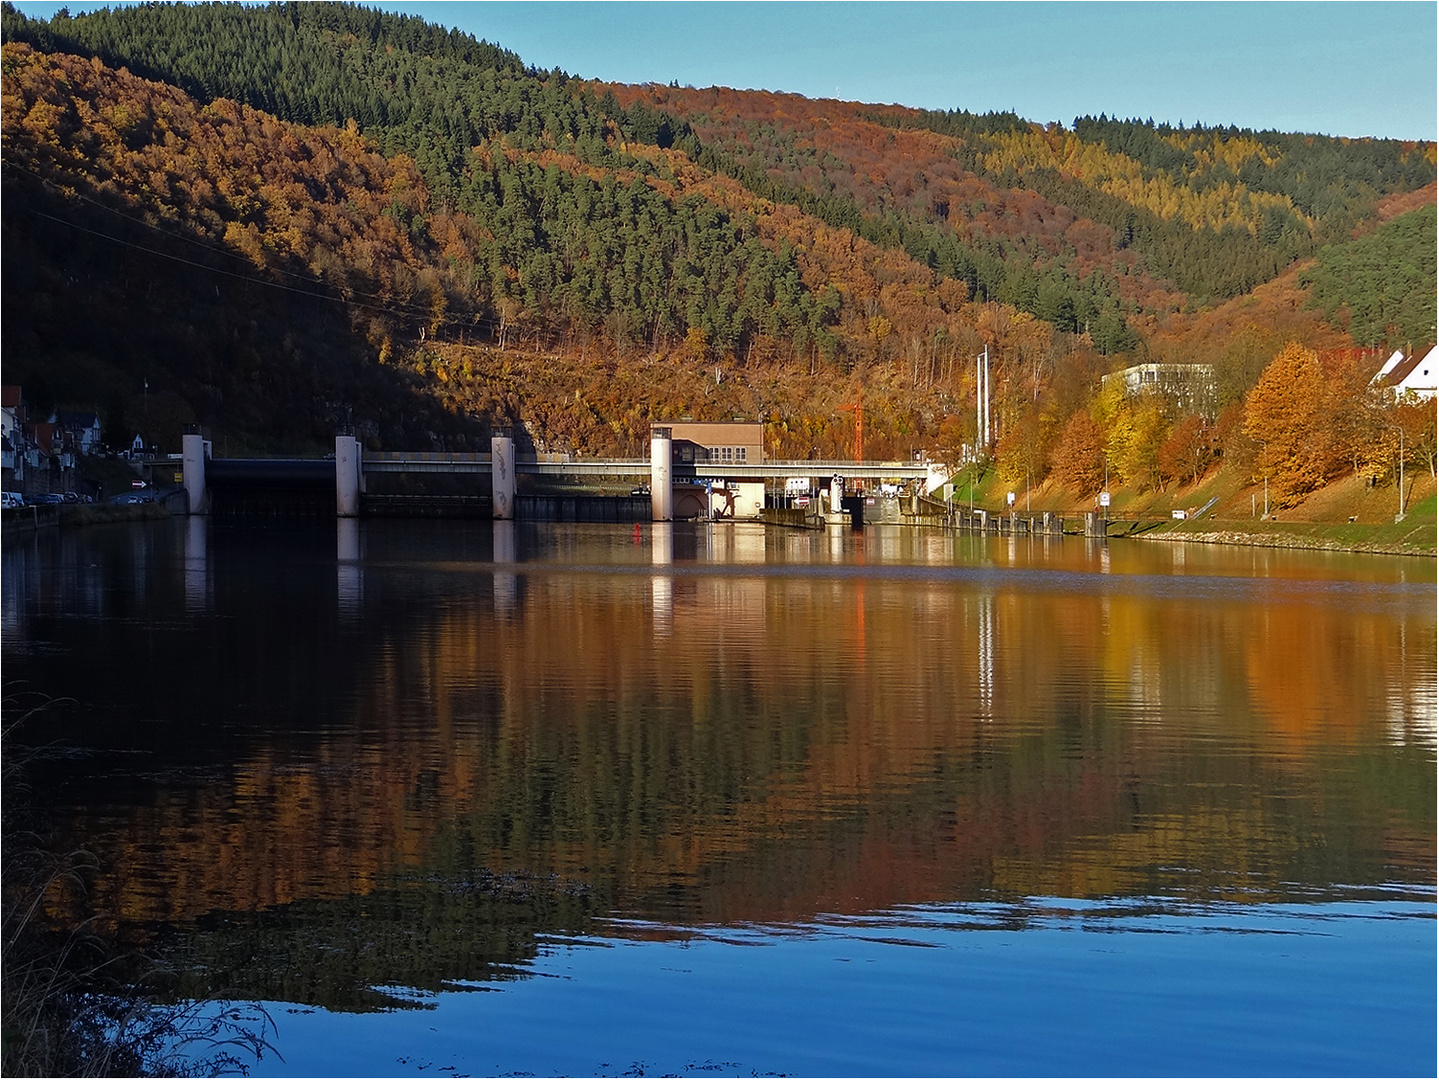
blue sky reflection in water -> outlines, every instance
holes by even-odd
[[[1009,908],[928,908],[799,926],[708,929],[675,939],[591,938],[549,944],[527,980],[499,985],[496,993],[444,992],[414,998],[423,1008],[380,1015],[276,1012],[287,1051],[287,1062],[264,1061],[255,1074],[537,1075],[1422,1075],[1434,1066],[1433,906],[1421,901],[1198,907],[1067,903],[1050,900]]]
[[[75,702],[48,712],[39,738],[83,751],[44,763],[33,780],[60,840],[93,850],[102,869],[76,908],[168,957],[196,996],[219,990],[273,1002],[280,1060],[260,1062],[262,1074],[743,1073],[894,1075],[978,1073],[1406,1074],[1435,1068],[1435,563],[1431,560],[907,532],[786,533],[753,527],[492,526],[487,522],[244,525],[199,520],[38,534],[3,551],[5,678]]]

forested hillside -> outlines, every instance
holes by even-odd
[[[1331,321],[1341,311],[1357,344],[1372,346],[1388,341],[1411,345],[1433,341],[1436,318],[1436,206],[1432,203],[1382,223],[1373,234],[1320,249],[1317,266],[1306,274],[1306,280],[1314,284],[1312,301]]]
[[[529,67],[503,48],[409,18],[342,4],[152,5],[35,21],[3,8],[5,378],[57,404],[100,405],[112,430],[146,425],[163,439],[196,420],[243,446],[322,445],[336,424],[355,423],[373,446],[470,448],[498,424],[515,425],[539,447],[588,453],[636,453],[653,419],[761,417],[775,453],[790,457],[849,455],[854,423],[842,406],[864,396],[867,452],[900,457],[921,446],[951,457],[974,438],[974,355],[987,347],[996,369],[997,462],[1006,475],[1058,479],[1078,492],[1094,481],[1084,438],[1134,485],[1187,483],[1225,454],[1254,462],[1241,410],[1265,367],[1293,338],[1354,380],[1373,355],[1345,350],[1427,345],[1434,340],[1434,146],[1088,118],[1045,126],[1011,115],[925,112],[755,92],[602,85]],[[1202,421],[1160,410],[1142,421],[1098,394],[1100,374],[1129,363],[1154,359],[1215,365],[1225,417]]]

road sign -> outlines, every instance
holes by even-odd
[[[1108,508],[1110,505],[1110,494],[1107,490],[1100,493],[1100,503],[1101,507]]]

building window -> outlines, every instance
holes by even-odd
[[[739,447],[735,449],[736,461],[741,462],[745,462],[747,458],[747,450],[743,447]]]

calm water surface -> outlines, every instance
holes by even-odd
[[[1436,589],[1434,560],[1050,538],[989,539],[888,528],[813,534],[745,526],[587,526],[377,521],[267,526],[193,520],[7,538],[2,559],[5,687],[63,697],[24,736],[73,751],[36,767],[35,788],[63,843],[85,844],[102,866],[89,894],[56,906],[56,919],[92,914],[189,972],[185,992],[265,1000],[278,1028],[258,1074],[1420,1074],[1435,1072]]]

